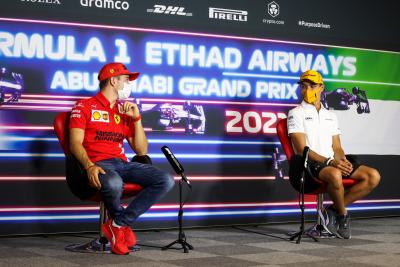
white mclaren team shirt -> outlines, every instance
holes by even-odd
[[[314,106],[303,101],[299,106],[290,110],[288,116],[287,124],[288,130],[288,134],[295,133],[304,133],[306,137],[306,144],[312,150],[320,155],[328,158],[333,156],[334,154],[332,146],[332,137],[341,134],[338,124],[336,115],[333,112],[329,111],[322,106],[319,113]]]

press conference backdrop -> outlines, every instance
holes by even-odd
[[[322,103],[337,114],[342,132],[341,140],[347,154],[357,154],[360,161],[375,167],[381,172],[382,181],[379,187],[365,199],[348,207],[353,217],[400,215],[398,168],[400,149],[398,115],[400,111],[400,61],[398,32],[399,24],[395,14],[399,7],[396,1],[363,1],[362,5],[355,1],[241,1],[50,0],[2,0],[0,19],[0,235],[97,230],[98,210],[96,203],[80,201],[70,193],[65,181],[64,155],[53,132],[52,121],[57,113],[70,110],[77,100],[94,95],[98,90],[97,72],[103,64],[114,61],[123,62],[130,70],[142,72],[140,78],[135,81],[132,96],[142,112],[144,126],[149,142],[149,154],[156,166],[174,172],[159,148],[167,144],[183,165],[194,188],[185,206],[184,226],[198,226],[297,221],[299,214],[297,195],[288,182],[286,160],[276,135],[275,124],[300,102],[300,93],[296,82],[300,74],[307,69],[315,69],[323,74],[327,86]],[[135,227],[139,229],[177,227],[178,191],[176,186],[167,196],[139,218]],[[307,218],[314,218],[313,198],[309,198]],[[125,150],[130,158],[134,155],[126,143]]]

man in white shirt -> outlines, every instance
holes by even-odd
[[[341,133],[338,124],[336,115],[332,112],[324,108],[320,101],[321,94],[324,89],[323,78],[319,72],[312,70],[308,70],[302,74],[299,83],[303,100],[301,104],[288,112],[288,132],[296,154],[301,155],[305,146],[309,146],[310,150],[309,157],[309,165],[310,173],[307,173],[327,184],[327,192],[334,203],[325,210],[328,224],[327,227],[330,232],[338,237],[347,239],[351,237],[350,224],[350,217],[346,209],[346,206],[362,198],[372,191],[379,183],[380,179],[380,175],[377,170],[358,163],[351,157],[346,156],[341,146],[340,137]],[[351,178],[358,182],[345,193],[342,182],[342,178]],[[311,177],[306,177],[306,182],[312,180]]]

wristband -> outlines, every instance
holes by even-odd
[[[91,168],[97,165],[94,164],[92,165],[91,165],[88,167],[84,169],[87,171]]]
[[[326,161],[326,165],[329,166],[330,162],[331,162],[335,159],[332,157],[328,158]]]
[[[139,116],[133,119],[133,122],[137,122],[138,121],[142,119],[140,118],[142,118],[140,114],[139,115]]]

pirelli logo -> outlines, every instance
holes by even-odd
[[[97,110],[92,110],[91,121],[94,122],[104,122],[109,123],[109,113],[107,111]]]
[[[242,10],[225,9],[221,8],[209,7],[209,18],[224,20],[237,21],[247,21],[248,11]]]

